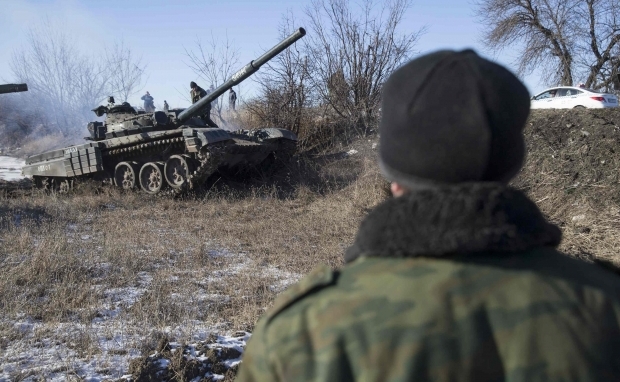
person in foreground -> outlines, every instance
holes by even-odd
[[[608,381],[620,379],[620,277],[601,267],[574,259],[555,250],[562,237],[559,228],[547,222],[537,207],[524,193],[506,185],[522,167],[525,153],[522,131],[529,112],[529,95],[522,83],[506,69],[467,50],[458,52],[440,51],[417,58],[395,71],[384,85],[380,126],[380,166],[395,196],[379,205],[363,220],[353,245],[345,252],[345,266],[337,271],[321,266],[277,298],[273,307],[260,319],[244,354],[238,381]]]

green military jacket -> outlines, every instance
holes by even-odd
[[[244,354],[238,381],[620,381],[620,277],[601,267],[570,258],[554,249],[561,237],[558,229],[544,220],[535,205],[518,191],[498,186],[470,187],[465,188],[423,192],[391,200],[378,207],[363,223],[354,244],[346,253],[347,265],[338,271],[320,267],[281,295],[269,311],[259,322]]]

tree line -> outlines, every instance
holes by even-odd
[[[510,50],[515,52],[517,56],[516,62],[519,75],[528,74],[539,68],[546,85],[575,85],[581,81],[589,88],[608,91],[620,91],[620,0],[481,0],[476,3],[478,17],[484,30],[484,41],[487,47],[496,52]]]
[[[91,109],[100,103],[109,95],[113,95],[117,102],[124,102],[144,86],[146,65],[124,42],[118,41],[102,49],[101,53],[94,55],[87,55],[77,48],[73,39],[60,27],[55,26],[48,21],[39,26],[30,30],[24,48],[13,53],[10,62],[10,67],[16,80],[28,84],[29,92],[23,96],[27,101],[23,106],[26,110],[30,109],[42,118],[42,122],[53,132],[65,135],[72,133],[77,129],[81,130],[92,117]]]
[[[266,65],[267,69],[257,76],[259,96],[247,103],[247,108],[262,124],[288,127],[303,138],[318,133],[366,135],[374,129],[380,112],[380,101],[382,85],[391,72],[415,55],[415,46],[425,31],[424,27],[411,28],[402,24],[406,11],[411,5],[411,0],[389,0],[378,2],[371,0],[352,1],[346,0],[313,0],[299,17],[290,12],[283,16],[279,28],[280,39],[285,37],[296,27],[303,24],[308,30],[308,35]]]
[[[309,30],[306,37],[268,63],[253,79],[258,89],[258,95],[244,102],[244,108],[256,124],[286,127],[301,135],[335,130],[364,135],[373,130],[380,112],[381,87],[390,73],[417,53],[414,48],[427,29],[403,24],[405,14],[412,4],[410,0],[311,0],[300,16],[289,12],[283,15],[279,27],[279,37],[283,38],[300,25]],[[477,0],[474,7],[483,32],[483,44],[493,52],[515,52],[517,73],[523,76],[539,69],[546,85],[573,85],[583,81],[587,87],[609,91],[620,91],[620,44],[619,0]],[[121,103],[144,87],[146,66],[122,41],[106,47],[96,56],[88,56],[79,51],[67,35],[47,23],[30,31],[27,46],[12,55],[11,68],[16,79],[28,83],[31,90],[46,107],[46,113],[60,131],[65,133],[91,119],[90,110],[111,94]],[[209,42],[196,41],[193,47],[185,49],[187,66],[209,84],[217,85],[226,81],[239,66],[239,52],[226,36],[223,41],[212,35]],[[224,102],[214,102],[214,116],[225,124],[234,124],[235,114],[224,113]]]

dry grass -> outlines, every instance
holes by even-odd
[[[45,324],[49,330],[27,335],[31,346],[44,346],[48,340],[64,343],[80,357],[136,350],[147,352],[155,347],[143,338],[159,338],[163,332],[172,333],[177,341],[190,341],[195,331],[206,327],[221,331],[251,330],[258,318],[284,288],[321,263],[337,267],[341,265],[343,251],[352,241],[358,225],[366,211],[385,197],[385,185],[372,158],[360,156],[343,159],[338,155],[314,160],[304,159],[278,175],[274,186],[256,179],[251,186],[221,179],[205,194],[182,198],[152,197],[138,193],[124,193],[111,187],[100,187],[87,183],[68,196],[34,193],[0,198],[0,271],[4,276],[0,281],[0,349],[6,349],[11,342],[26,338],[25,332],[13,323],[23,320]],[[91,329],[93,322],[119,320],[108,336],[111,342],[102,344]],[[64,325],[71,328],[61,339],[52,329]],[[118,296],[133,295],[130,302]]]
[[[369,209],[387,197],[386,182],[379,176],[371,141],[362,140],[329,155],[298,160],[269,180],[258,178],[249,183],[239,179],[216,179],[206,193],[179,198],[151,197],[138,193],[124,193],[110,187],[85,184],[69,196],[12,193],[0,197],[0,344],[0,364],[7,360],[15,342],[33,348],[44,348],[52,343],[63,343],[68,350],[60,354],[58,363],[68,375],[72,374],[72,359],[121,354],[145,355],[154,350],[163,336],[187,344],[206,328],[223,332],[250,330],[278,293],[320,263],[340,267],[344,249],[351,244],[360,221]],[[573,255],[619,261],[617,250],[620,245],[620,149],[620,111],[553,112],[533,113],[526,132],[529,153],[525,167],[514,185],[525,190],[552,221],[560,225],[565,233],[561,249]],[[97,325],[102,322],[113,322],[102,339]],[[341,153],[354,147],[360,153],[348,157]],[[111,367],[103,358],[101,370]],[[33,323],[40,323],[33,330],[26,330]],[[26,376],[15,374],[14,381]]]
[[[339,146],[348,145],[362,137],[362,129],[357,128],[351,123],[350,119],[339,115],[329,106],[315,107],[301,110],[299,113],[271,105],[267,102],[256,99],[244,105],[234,113],[227,111],[226,113],[228,128],[257,129],[272,126],[279,126],[293,131],[298,136],[298,151],[305,153],[315,153],[333,149]],[[369,133],[376,130],[370,128]]]

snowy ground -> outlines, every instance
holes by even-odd
[[[142,324],[129,319],[131,309],[145,294],[153,293],[153,276],[148,272],[141,272],[136,275],[136,287],[103,289],[104,300],[100,301],[96,315],[87,326],[79,321],[52,325],[42,323],[31,317],[24,316],[17,320],[0,322],[4,326],[13,326],[17,338],[0,338],[3,350],[0,354],[0,382],[15,381],[56,381],[79,380],[93,382],[102,382],[108,380],[136,380],[136,365],[132,373],[130,365],[131,360],[140,360],[140,379],[164,379],[178,371],[173,369],[175,354],[179,352],[194,366],[190,380],[200,380],[204,377],[214,380],[222,380],[234,374],[250,334],[246,332],[225,333],[226,324],[208,325],[196,319],[174,327],[159,328],[170,339],[165,350],[155,351],[146,357],[139,350],[142,345],[152,340]],[[229,295],[207,293],[199,286],[211,283],[219,283],[243,273],[252,271],[258,277],[264,278],[272,290],[281,291],[299,279],[301,275],[283,271],[270,266],[262,267],[256,264],[244,253],[233,253],[225,249],[214,249],[209,251],[209,256],[227,261],[227,265],[196,281],[197,288],[193,294],[185,295],[173,293],[178,305],[187,309],[206,308],[231,300]],[[75,226],[67,228],[67,236],[83,241],[89,241],[95,238],[77,231]]]
[[[0,180],[12,181],[19,180],[24,178],[21,174],[21,168],[24,166],[25,162],[24,160],[16,158],[4,156],[0,156]]]
[[[150,288],[153,278],[148,272],[140,272],[137,287],[107,289],[104,293],[106,299],[97,310],[97,314],[88,326],[78,323],[66,323],[54,326],[46,325],[28,316],[16,321],[1,323],[11,325],[22,338],[18,340],[4,338],[0,339],[5,348],[0,354],[0,382],[19,381],[59,381],[76,380],[99,382],[111,379],[132,380],[130,372],[130,361],[141,356],[138,350],[139,344],[149,341],[147,336],[135,334],[144,332],[136,322],[130,320],[128,311]],[[175,352],[181,351],[185,358],[197,364],[198,377],[210,377],[216,380],[224,379],[226,372],[240,363],[242,354],[250,334],[245,332],[238,332],[221,335],[221,330],[217,326],[208,326],[198,320],[175,327],[167,327],[162,330],[170,339],[166,352],[154,352],[142,362],[147,363],[152,378],[156,369],[159,374],[156,378],[162,378],[172,372],[170,364]],[[210,278],[204,279],[205,283],[217,281],[224,276],[229,277],[256,269],[256,265],[244,253],[233,253],[223,249],[210,251],[210,256],[234,258],[234,265],[214,272]],[[300,279],[301,275],[284,272],[272,267],[266,267],[261,273],[268,276],[272,281],[270,288],[279,292]],[[202,301],[226,300],[231,298],[223,295],[207,295],[196,289],[196,294],[189,296],[176,296],[181,305],[190,304],[189,300],[196,304]],[[76,350],[78,341],[93,341],[94,354],[80,354]],[[193,341],[183,346],[174,340],[180,337],[186,338],[189,332]],[[220,355],[215,362],[212,356],[214,352]],[[81,235],[80,240],[91,240],[88,236]]]

